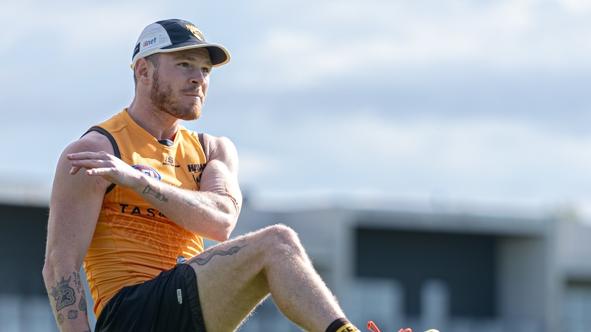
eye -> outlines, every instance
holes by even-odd
[[[211,72],[211,67],[202,67],[202,72],[208,74]]]
[[[190,68],[191,66],[192,65],[188,62],[181,62],[177,64],[179,66],[183,68]]]

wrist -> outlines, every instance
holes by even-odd
[[[149,180],[147,176],[146,176],[140,172],[139,176],[138,176],[134,182],[133,190],[136,192],[141,194],[149,184]]]

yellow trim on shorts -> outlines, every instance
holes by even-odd
[[[355,332],[359,331],[358,329],[354,327],[355,326],[350,323],[348,323],[337,330],[337,332]]]

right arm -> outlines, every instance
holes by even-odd
[[[87,315],[85,293],[79,273],[82,262],[92,238],[106,189],[110,183],[99,177],[89,177],[82,174],[70,175],[71,163],[67,158],[67,154],[84,151],[113,151],[111,144],[103,135],[91,132],[79,140],[69,145],[60,156],[56,170],[50,202],[50,208],[45,263],[43,269],[43,277],[53,311],[60,331],[90,331]]]

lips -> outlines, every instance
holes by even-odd
[[[188,91],[183,91],[184,95],[192,97],[199,97],[200,99],[204,99],[203,98],[202,94],[197,91],[190,90]]]

